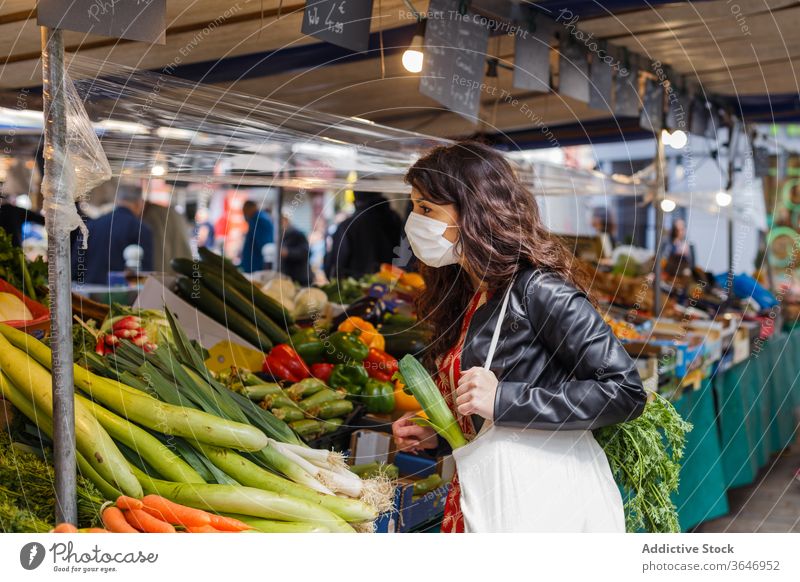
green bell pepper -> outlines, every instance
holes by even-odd
[[[390,413],[394,410],[395,404],[394,387],[391,383],[371,378],[366,383],[360,398],[365,404],[367,412],[385,414]]]
[[[315,329],[312,327],[302,329],[291,336],[290,340],[290,344],[294,349],[307,364],[312,364],[322,362],[325,358],[325,344],[319,337]]]
[[[341,364],[337,364],[334,368],[329,381],[329,385],[335,389],[344,389],[350,395],[358,395],[362,393],[364,386],[369,379],[366,369],[360,363],[350,362]]]
[[[359,337],[358,333],[337,331],[331,334],[324,343],[327,357],[330,362],[340,363],[349,362],[361,362],[368,357],[369,348]]]

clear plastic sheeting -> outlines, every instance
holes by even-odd
[[[358,180],[371,181],[393,177],[391,188],[402,183],[402,176],[421,151],[447,141],[380,126],[365,120],[336,116],[191,82],[160,73],[143,71],[74,56],[69,65],[70,74],[81,78],[78,88],[92,117],[99,122],[102,142],[115,174],[147,177],[155,165],[165,168],[164,178],[192,181],[213,180],[256,185],[283,185],[309,188],[330,187],[331,183],[353,186],[352,172],[357,172]]]
[[[68,74],[64,75],[66,127],[67,134],[64,151],[59,151],[50,144],[44,153],[45,159],[56,161],[56,167],[62,167],[61,175],[52,177],[48,171],[43,178],[42,187],[45,214],[49,216],[49,210],[55,218],[55,228],[68,233],[78,228],[82,231],[84,248],[88,237],[86,227],[77,211],[76,203],[91,190],[111,178],[113,172],[93,126],[83,106],[83,102]]]
[[[351,189],[397,193],[409,191],[402,179],[408,168],[427,148],[454,143],[448,140],[376,124],[364,119],[343,117],[234,92],[219,87],[193,83],[162,72],[141,71],[103,61],[74,56],[68,67],[92,119],[115,175],[145,178],[154,175],[173,180],[255,186],[279,186],[294,189]],[[630,195],[641,193],[641,186],[597,173],[563,168],[551,163],[516,163],[520,175],[536,194],[559,195]]]

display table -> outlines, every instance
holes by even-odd
[[[716,413],[712,378],[706,378],[699,389],[686,393],[673,403],[680,415],[693,425],[693,429],[687,436],[680,476],[680,487],[672,499],[678,509],[681,530],[685,531],[704,521],[726,514],[729,509],[726,493],[727,482],[723,465],[720,441],[716,420]]]
[[[699,389],[684,394],[674,403],[677,410],[695,427],[688,436],[682,467],[679,491],[674,498],[679,514],[681,528],[684,532],[704,521],[723,515],[728,511],[726,489],[751,484],[773,454],[783,449],[794,440],[796,425],[793,409],[800,404],[800,329],[789,333],[777,334],[755,351],[750,358],[705,380]]]

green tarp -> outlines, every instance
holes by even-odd
[[[685,531],[706,520],[725,514],[728,510],[726,490],[749,484],[755,480],[759,470],[768,463],[771,456],[794,441],[796,424],[794,408],[800,405],[800,333],[799,329],[788,334],[777,334],[754,351],[751,358],[704,381],[701,389],[683,394],[675,403],[677,410],[695,426],[688,438],[682,466],[680,488],[674,500],[678,508],[681,527]]]
[[[715,420],[715,411],[713,390],[711,379],[706,379],[699,390],[686,393],[674,403],[678,412],[693,425],[693,429],[688,435],[681,468],[679,489],[673,500],[678,510],[681,529],[685,531],[704,521],[726,514],[729,509],[726,493],[726,480],[722,463],[719,437]]]

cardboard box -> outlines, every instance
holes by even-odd
[[[391,434],[363,429],[354,432],[351,438],[351,453],[348,460],[353,464],[360,464],[374,462],[395,464],[398,468],[400,476],[395,492],[394,509],[380,516],[376,523],[376,533],[384,533],[407,532],[419,525],[431,521],[442,514],[454,468],[452,457],[433,459],[396,451]],[[435,472],[439,473],[445,481],[442,486],[416,499],[413,495],[414,482]]]
[[[733,343],[733,357],[732,364],[736,364],[749,358],[751,353],[750,330],[744,327],[742,327],[736,330]]]
[[[263,359],[263,352],[227,328],[203,313],[172,291],[177,277],[163,274],[148,277],[134,304],[134,307],[162,310],[166,306],[180,323],[188,338],[197,341],[204,347],[212,352],[213,360],[206,361],[212,370],[226,369],[232,365],[249,369],[260,369],[260,363]],[[254,366],[254,361],[259,364]]]

